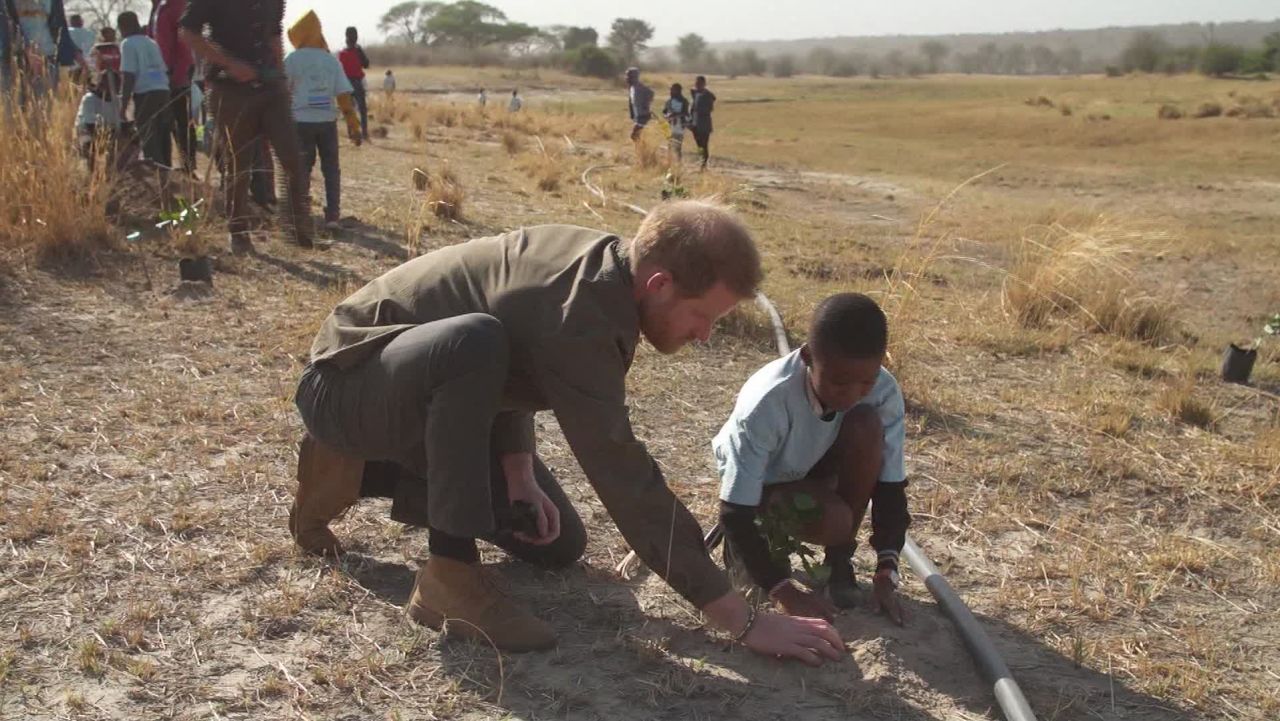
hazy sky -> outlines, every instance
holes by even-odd
[[[489,0],[514,20],[540,26],[559,24],[589,25],[600,31],[603,39],[614,17],[641,17],[656,27],[655,45],[667,45],[686,32],[697,32],[712,41],[785,39],[859,35],[976,33],[1187,22],[1191,21],[1270,20],[1280,17],[1280,3],[1275,0],[1054,0],[910,0],[866,2],[851,0],[607,0]],[[340,45],[342,27],[356,24],[369,40],[378,38],[377,21],[398,0],[287,0],[287,14],[292,19],[313,8],[319,14],[331,44]]]

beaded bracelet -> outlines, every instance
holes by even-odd
[[[741,642],[754,626],[757,619],[757,608],[753,605],[749,605],[749,613],[747,621],[743,630],[731,639],[734,642]]]

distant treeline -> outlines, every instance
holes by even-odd
[[[1255,74],[1280,70],[1280,22],[1168,26],[1128,30],[1119,28],[978,36],[859,38],[713,45],[696,33],[684,34],[673,48],[649,48],[654,26],[638,18],[616,18],[604,38],[592,27],[564,26],[537,27],[510,21],[499,8],[472,0],[453,2],[400,2],[385,13],[378,27],[390,38],[388,44],[368,49],[375,62],[394,65],[447,64],[556,67],[585,76],[615,78],[628,66],[638,64],[651,71],[684,71],[735,76],[769,74],[780,78],[802,73],[840,77],[912,76],[945,72],[1010,75],[1200,71],[1210,75]]]

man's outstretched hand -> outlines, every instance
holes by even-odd
[[[829,661],[839,661],[847,655],[843,642],[837,631],[824,619],[802,618],[765,612],[759,615],[754,625],[741,642],[751,650],[761,655],[782,659],[795,659],[815,667]]]

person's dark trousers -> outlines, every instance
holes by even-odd
[[[230,180],[226,200],[228,223],[234,246],[237,238],[247,243],[250,229],[250,217],[247,211],[249,182],[253,167],[254,139],[263,135],[274,149],[287,178],[287,201],[282,211],[285,223],[294,241],[305,246],[312,245],[309,210],[300,187],[301,177],[298,141],[292,117],[290,93],[287,84],[280,80],[251,86],[222,80],[211,85],[210,100],[219,134],[218,142],[225,146],[226,165]]]
[[[368,116],[367,97],[364,78],[348,78],[353,88],[352,96],[355,102],[358,111],[361,129],[361,135],[363,139],[368,139]]]
[[[278,202],[276,190],[276,179],[277,175],[271,156],[271,148],[265,137],[259,136],[252,141],[250,179],[249,183],[250,195],[254,202],[265,209],[274,209]],[[287,195],[287,174],[281,189],[281,193]]]
[[[190,104],[191,106],[190,85],[182,87],[174,88],[170,90],[170,108],[172,120],[172,134],[184,163],[184,168],[190,172],[194,172],[196,168],[196,149],[197,145],[195,129],[191,121]]]
[[[303,188],[304,195],[309,201],[311,176],[318,154],[325,186],[325,218],[335,218],[340,215],[341,185],[339,154],[339,136],[336,122],[307,123],[299,121],[296,125],[301,147]]]
[[[392,516],[395,520],[432,529],[460,539],[488,539],[521,559],[547,566],[564,566],[580,557],[585,546],[585,528],[549,469],[535,458],[535,479],[560,510],[562,532],[559,540],[542,548],[523,543],[499,526],[495,510],[507,506],[505,482],[492,430],[501,412],[502,391],[506,381],[509,351],[506,331],[498,320],[486,314],[469,314],[417,326],[400,333],[375,356],[348,370],[323,361],[307,366],[297,389],[296,404],[309,433],[335,450],[367,461],[362,494],[394,497]]]
[[[705,168],[709,160],[709,141],[711,134],[711,130],[704,130],[694,126],[692,131],[702,159],[702,166]]]
[[[160,90],[134,95],[135,110],[139,139],[145,159],[168,167],[172,165],[170,134],[171,117],[169,108],[170,94],[169,90]]]

